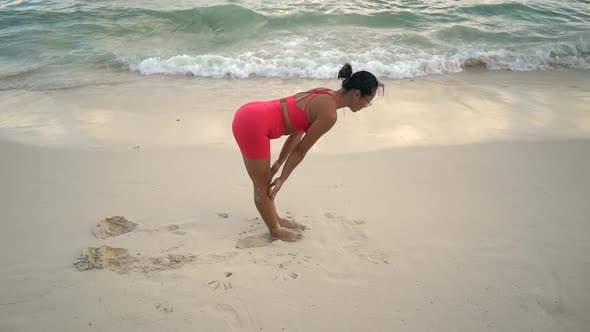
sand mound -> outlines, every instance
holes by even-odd
[[[98,223],[92,230],[92,232],[97,238],[104,239],[112,236],[116,236],[127,233],[133,230],[137,225],[137,224],[129,221],[125,218],[121,216],[114,216],[116,217],[107,218]]]
[[[169,255],[154,257],[144,257],[143,255],[131,256],[126,248],[115,248],[107,246],[102,246],[98,248],[92,247],[85,248],[79,258],[74,260],[73,264],[78,270],[82,271],[107,268],[120,273],[127,273],[131,271],[137,271],[145,273],[179,269],[187,263],[195,261],[199,255],[167,254]]]
[[[73,264],[78,270],[83,271],[91,269],[101,269],[109,267],[115,267],[118,269],[123,269],[135,263],[137,259],[130,256],[127,249],[121,248],[115,248],[107,246],[102,246],[98,248],[90,247],[83,250],[82,254],[78,258],[74,260]]]

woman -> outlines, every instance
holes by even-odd
[[[343,80],[341,89],[335,91],[328,89],[315,89],[284,98],[268,101],[258,101],[243,105],[235,114],[232,126],[234,136],[240,148],[247,171],[253,183],[255,205],[269,230],[271,239],[279,239],[285,241],[297,241],[302,238],[302,234],[290,232],[287,228],[302,229],[302,225],[278,216],[274,203],[276,195],[295,168],[303,159],[309,150],[323,134],[330,130],[337,120],[337,109],[347,107],[356,112],[370,105],[373,99],[380,84],[374,75],[366,71],[353,72],[350,64],[345,64],[338,73],[338,78]],[[278,159],[270,167],[270,140],[284,135],[289,135],[281,151]],[[271,183],[271,179],[281,167],[285,163],[279,177]]]

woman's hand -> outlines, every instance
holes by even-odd
[[[271,200],[275,200],[274,199],[279,190],[281,189],[282,185],[285,182],[279,177],[270,183],[269,196]]]
[[[278,172],[282,165],[283,164],[278,161],[280,160],[278,160],[274,162],[271,168],[271,174],[270,178],[272,179],[277,172]]]

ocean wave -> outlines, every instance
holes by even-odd
[[[10,10],[0,11],[0,29],[21,26],[27,26],[34,22],[42,22],[46,24],[61,24],[65,22],[72,22],[80,25],[72,25],[73,31],[79,33],[81,29],[96,32],[95,27],[100,27],[102,32],[110,34],[123,34],[129,31],[129,26],[134,26],[131,32],[139,34],[148,34],[165,31],[201,33],[206,32],[247,32],[252,29],[281,30],[306,26],[333,26],[337,25],[358,26],[373,28],[410,28],[426,24],[433,18],[409,11],[391,11],[379,13],[337,13],[315,12],[302,10],[283,14],[266,14],[237,5],[230,4],[179,10],[169,10],[165,11],[139,8],[127,8],[121,9],[106,7],[101,7],[84,10],[77,9],[69,11],[27,10]],[[124,24],[111,24],[115,22],[121,22]]]
[[[200,55],[178,55],[167,58],[155,57],[140,59],[132,57],[118,57],[123,68],[145,75],[186,75],[200,77],[222,78],[226,77],[237,78],[247,78],[251,76],[283,78],[302,78],[325,79],[333,78],[344,62],[352,62],[353,68],[369,70],[381,78],[403,78],[437,74],[455,73],[474,68],[489,70],[533,71],[560,68],[569,68],[590,69],[590,49],[587,44],[572,45],[560,44],[520,52],[505,50],[482,50],[470,48],[447,53],[431,54],[420,51],[400,53],[398,49],[390,51],[376,49],[363,53],[353,54],[334,51],[324,52],[320,51],[308,53],[304,56],[295,56],[292,52],[270,55],[265,53],[249,52],[234,56],[216,54]]]
[[[207,6],[172,10],[140,8],[102,3],[75,4],[65,5],[57,1],[52,6],[43,2],[34,2],[27,6],[12,5],[0,11],[0,29],[41,24],[52,25],[59,25],[65,22],[79,23],[79,26],[71,26],[73,32],[102,32],[110,36],[128,33],[133,33],[146,35],[166,31],[198,33],[207,32],[249,32],[253,29],[283,30],[309,26],[353,26],[371,28],[396,28],[421,30],[449,23],[459,24],[472,21],[476,18],[483,18],[496,27],[516,22],[520,24],[527,22],[535,26],[547,24],[569,22],[589,23],[590,13],[579,9],[584,7],[580,4],[523,3],[507,2],[487,4],[430,6],[416,7],[399,5],[378,6],[371,10],[355,11],[319,9],[309,4],[298,4],[295,10],[279,10],[272,4],[256,6],[249,8],[235,4],[211,5]]]
[[[0,71],[0,80],[5,79],[16,79],[28,76],[33,74],[41,69],[42,65],[38,64],[34,64],[29,66],[7,67],[1,70]]]
[[[551,0],[540,2],[521,1],[448,3],[440,2],[428,4],[388,0],[375,2],[362,0],[343,3],[337,1],[284,3],[255,0],[241,1],[215,1],[195,7],[195,1],[169,2],[115,0],[110,2],[10,0],[0,5],[0,87],[24,84],[61,86],[102,79],[106,76],[134,77],[134,75],[183,75],[218,78],[229,77],[240,78],[257,77],[331,79],[344,62],[351,62],[355,69],[367,69],[384,78],[401,78],[461,72],[469,69],[527,71],[561,68],[590,69],[590,14],[586,3]]]

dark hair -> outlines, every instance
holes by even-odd
[[[359,90],[361,92],[361,96],[373,95],[376,91],[378,87],[383,87],[383,84],[378,82],[377,78],[371,73],[367,71],[358,71],[353,73],[351,65],[349,63],[345,63],[338,73],[338,79],[343,79],[342,88],[347,91],[355,89]]]

